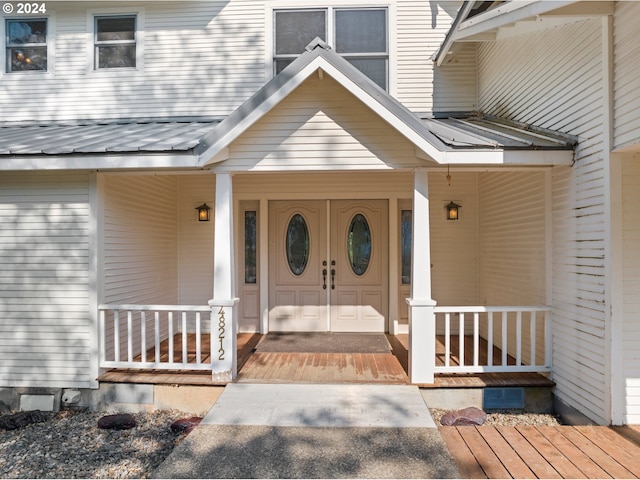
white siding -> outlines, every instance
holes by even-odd
[[[557,383],[556,395],[599,423],[608,423],[608,369],[606,329],[605,282],[605,211],[604,170],[606,166],[606,155],[603,151],[603,79],[600,19],[578,22],[535,34],[479,45],[479,87],[480,109],[485,112],[576,135],[580,138],[574,167],[555,167],[552,180],[554,348],[554,379]]]
[[[439,305],[478,305],[478,252],[477,248],[478,232],[478,177],[476,173],[465,173],[451,172],[452,180],[451,187],[447,182],[444,171],[429,173],[431,252],[432,295]],[[459,220],[455,221],[445,220],[445,206],[452,201],[460,205]]]
[[[422,112],[462,110],[467,111],[475,110],[477,104],[475,74],[475,45],[469,45],[456,56],[455,60],[434,71],[431,55],[439,48],[462,2],[456,1],[428,2],[420,0],[399,0],[397,4],[397,98],[412,110]]]
[[[266,170],[285,167],[292,169],[334,169],[365,168],[377,169],[411,167],[425,164],[416,158],[414,146],[334,80],[325,74],[321,81],[317,76],[312,76],[246,132],[229,147],[230,159],[220,165],[221,169],[244,170]]]
[[[545,172],[530,172],[483,173],[479,177],[479,240],[478,244],[480,305],[546,305],[546,249],[552,247],[546,245],[545,192]],[[523,326],[523,349],[525,361],[529,362],[530,343],[528,315]],[[544,323],[539,315],[536,334],[538,338],[544,338]],[[514,329],[509,328],[508,344],[513,347],[517,344]],[[537,352],[536,364],[544,364],[544,349]],[[496,323],[494,340],[500,343],[501,337],[500,325]],[[508,352],[515,356],[515,349]]]
[[[89,234],[90,228],[89,177],[86,173],[68,173],[61,174],[3,174],[0,178],[0,386],[77,387],[91,387],[97,359],[94,349],[95,328],[90,311]]]
[[[54,119],[152,117],[170,116],[217,115],[227,114],[264,84],[264,2],[235,1],[117,2],[57,2],[47,5],[52,20],[50,24],[55,30],[55,64],[53,73],[0,74],[3,85],[0,96],[4,120],[45,120]],[[92,12],[109,13],[136,12],[141,5],[139,20],[144,27],[143,63],[137,70],[107,71],[93,71],[90,67],[92,48],[90,37]]]
[[[179,305],[207,305],[213,294],[213,275],[215,184],[215,176],[206,174],[195,176],[190,175],[178,177],[179,191],[179,287]],[[198,222],[196,207],[204,203],[211,207],[211,218],[209,222]]]
[[[640,16],[640,3],[629,1],[616,2],[616,7],[614,19],[614,148],[624,148],[635,144],[636,150],[640,141],[640,90],[638,80],[640,76],[640,36],[638,31],[637,20]]]
[[[640,348],[640,217],[638,213],[638,205],[640,205],[640,163],[637,159],[624,161],[622,171],[623,219],[624,223],[623,232],[623,292],[624,296],[623,349],[625,388],[625,423],[634,424],[640,424],[640,361],[638,355]]]
[[[105,177],[104,259],[104,291],[100,303],[117,304],[166,304],[173,305],[178,303],[178,223],[177,200],[178,183],[175,176],[116,176]]]
[[[0,96],[3,120],[57,120],[181,116],[220,116],[229,114],[266,82],[270,63],[271,31],[264,31],[271,22],[266,18],[273,3],[263,0],[219,0],[215,1],[71,2],[53,2],[47,5],[50,24],[52,59],[48,73],[7,74],[0,70],[3,87]],[[380,4],[390,7],[390,34],[395,42],[395,50],[390,52],[391,74],[395,76],[396,96],[412,110],[431,112],[434,85],[445,82],[462,107],[475,102],[475,90],[466,75],[460,84],[461,74],[470,70],[459,65],[443,68],[435,80],[430,55],[437,49],[456,13],[460,1],[427,2],[419,0],[395,0]],[[141,60],[136,70],[93,71],[92,18],[94,14],[140,13],[138,19],[145,35],[139,46]],[[372,2],[357,0],[349,5],[371,6]]]

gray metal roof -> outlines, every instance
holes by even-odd
[[[168,120],[159,121],[155,120],[118,120],[99,122],[87,122],[48,124],[0,124],[0,155],[53,155],[115,153],[174,152],[185,152],[194,149],[203,137],[214,129],[220,120]]]
[[[422,119],[430,132],[434,135],[449,149],[483,149],[492,148],[506,150],[572,150],[577,143],[578,138],[556,132],[495,117],[489,117],[475,114],[459,118],[452,117],[440,119],[428,118]]]

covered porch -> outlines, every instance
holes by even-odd
[[[105,214],[117,220],[105,221],[102,298],[99,305],[100,369],[188,372],[200,371],[215,383],[235,381],[242,373],[244,335],[272,333],[272,309],[271,203],[285,200],[296,205],[311,201],[325,205],[336,199],[359,198],[352,203],[362,204],[370,198],[383,203],[388,212],[386,242],[377,244],[386,250],[385,307],[373,309],[385,319],[380,331],[404,343],[406,360],[401,361],[409,382],[421,385],[435,384],[439,375],[487,375],[491,373],[549,373],[552,359],[552,313],[546,301],[549,254],[547,250],[547,170],[534,168],[481,172],[436,168],[411,172],[252,174],[134,176],[105,174],[99,181],[105,200]],[[159,220],[135,209],[136,200],[127,198],[124,191],[144,191],[175,213]],[[198,222],[195,208],[206,201],[214,207],[211,222]],[[463,205],[457,221],[446,220],[445,207],[452,199]],[[320,276],[320,292],[327,292],[326,302],[331,302],[331,277],[325,290]],[[172,304],[151,304],[151,300],[172,299]],[[120,303],[124,291],[133,303]],[[172,241],[167,244],[167,231],[175,231]],[[450,186],[446,174],[454,177]],[[165,254],[177,250],[173,258]],[[284,184],[290,191],[281,193]]]

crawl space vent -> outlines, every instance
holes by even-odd
[[[524,388],[515,388],[485,388],[483,394],[483,409],[523,409],[525,404],[525,393]]]

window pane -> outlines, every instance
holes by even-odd
[[[34,47],[32,48],[13,48],[9,49],[11,61],[10,70],[11,72],[24,71],[47,71],[47,47]]]
[[[98,46],[98,68],[115,68],[136,67],[136,45],[118,45],[116,46]]]
[[[109,18],[97,18],[97,41],[110,41],[135,40],[135,17],[113,17]]]
[[[298,276],[302,274],[306,268],[309,259],[310,247],[309,231],[305,220],[303,216],[299,214],[295,214],[290,221],[286,233],[286,254],[288,263],[291,271],[294,275]]]
[[[290,64],[294,60],[290,59],[279,59],[275,61],[275,73],[277,74],[279,73]]]
[[[372,249],[371,232],[366,218],[361,214],[356,214],[353,218],[350,224],[347,239],[347,253],[352,271],[358,276],[363,275],[366,271],[370,262]]]
[[[373,81],[382,88],[386,90],[387,86],[387,59],[371,58],[346,58],[349,62]]]
[[[47,24],[47,20],[33,20],[31,21],[7,21],[8,31],[8,45],[33,44],[46,44]]]
[[[386,10],[336,10],[336,35],[335,48],[338,53],[387,53],[386,14]]]
[[[410,284],[411,280],[411,260],[412,238],[412,210],[401,210],[401,248],[402,284]]]
[[[305,48],[314,38],[318,37],[326,41],[326,11],[297,11],[289,12],[281,11],[275,13],[275,54],[299,54],[303,53]]]
[[[257,258],[256,254],[257,250],[257,221],[256,211],[245,211],[245,283],[250,284],[256,284],[257,280]]]

